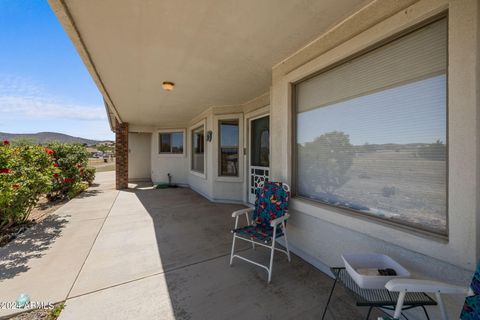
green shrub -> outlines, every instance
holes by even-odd
[[[56,320],[60,315],[62,311],[65,307],[65,303],[61,303],[56,305],[55,304],[54,308],[49,311],[48,315],[47,320]]]
[[[83,175],[82,172],[80,173],[82,176],[82,180],[88,183],[89,186],[92,185],[95,178],[96,169],[92,167],[84,168]]]
[[[52,186],[52,177],[58,171],[53,165],[53,156],[52,151],[41,146],[24,144],[15,146],[11,146],[9,142],[5,140],[0,144],[0,230],[5,229],[13,225],[26,221],[31,211],[38,201],[41,195],[51,190]]]
[[[88,184],[87,182],[82,181],[72,184],[71,186],[67,193],[66,197],[69,199],[71,199],[75,197],[79,194],[87,189],[89,185]]]
[[[80,192],[78,190],[84,190],[84,186],[83,182],[87,182],[87,184],[94,179],[94,171],[92,178],[92,173],[87,169],[87,165],[89,153],[87,152],[86,147],[80,144],[68,144],[54,143],[48,146],[53,152],[55,164],[54,165],[58,168],[59,172],[54,175],[53,180],[53,186],[52,190],[48,195],[48,199],[53,200],[67,198],[71,198]],[[88,171],[87,177],[88,181],[84,178],[87,171]]]

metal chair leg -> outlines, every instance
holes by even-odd
[[[233,258],[235,245],[236,236],[234,232],[233,237],[231,252],[230,261],[230,266],[231,266],[233,262]]]
[[[272,282],[271,281],[271,278],[273,265],[273,261],[275,248],[276,236],[276,225],[273,229],[273,234],[271,239],[272,243],[271,248],[271,254],[269,267],[268,274],[268,283]]]
[[[438,292],[435,293],[435,295],[437,300],[438,308],[439,306],[441,317],[442,315],[442,320],[448,320],[448,317],[446,309],[440,293]]]
[[[427,320],[430,320],[429,314],[428,313],[425,307],[426,306],[421,306],[421,307],[423,310]]]
[[[370,306],[366,317],[365,320],[369,320],[371,312],[373,307],[371,305],[371,308]]]
[[[339,268],[336,274],[334,274],[335,277],[333,285],[330,291],[330,293],[327,302],[323,311],[321,320],[324,320],[326,314],[328,309],[329,303],[330,305],[331,298],[335,289],[337,282],[340,271]]]
[[[400,318],[402,309],[403,309],[403,305],[406,293],[405,291],[401,291],[400,293],[399,291],[399,296],[397,302],[394,313],[394,318]]]
[[[291,258],[289,248],[287,234],[285,223],[283,221],[282,226],[282,228],[285,240],[285,245],[287,253],[289,263],[290,261],[291,263]]]
[[[272,273],[273,262],[275,247],[275,239],[272,239],[271,253],[270,260],[268,275],[268,283],[272,282],[271,281],[271,277]]]

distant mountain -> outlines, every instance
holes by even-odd
[[[8,140],[25,139],[32,140],[37,143],[42,144],[46,144],[51,142],[72,143],[79,143],[83,144],[92,145],[108,141],[87,139],[79,137],[76,137],[65,134],[53,132],[45,132],[22,134],[8,133],[0,132],[0,140]]]

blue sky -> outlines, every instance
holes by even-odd
[[[113,139],[114,136],[109,127],[102,97],[69,39],[48,4],[46,0],[0,0],[0,132],[19,133],[32,133],[44,131],[53,131],[93,139]]]
[[[399,144],[414,143],[432,143],[438,140],[446,142],[446,75],[442,75],[410,83],[367,95],[319,108],[300,113],[297,118],[297,140],[302,144],[311,141],[325,133],[333,131],[340,131],[348,134],[353,145],[393,143]]]

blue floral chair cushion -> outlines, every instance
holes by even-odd
[[[480,293],[480,260],[479,263],[478,262],[477,267],[471,282],[470,287],[475,295],[479,295]]]
[[[271,241],[273,234],[273,228],[268,229],[251,225],[239,228],[234,230],[234,232],[240,235],[244,236],[248,238],[252,238],[267,243]],[[276,238],[283,236],[283,233],[280,227],[276,232]]]
[[[480,319],[480,295],[475,295],[467,297],[466,297],[465,301],[460,317],[461,320],[476,320]]]
[[[474,294],[473,296],[466,297],[465,301],[460,317],[461,320],[476,320],[480,319],[480,262],[479,262],[471,282],[470,287]]]
[[[252,225],[240,228],[234,230],[235,233],[251,238],[266,242],[270,241],[273,235],[273,227],[270,226],[270,222],[275,219],[281,217],[287,213],[289,201],[289,193],[283,188],[283,184],[280,182],[265,182],[263,187],[257,189],[256,194],[255,209],[252,216],[253,221]],[[280,227],[276,232],[276,238],[284,235]]]
[[[255,225],[267,229],[273,229],[270,225],[271,221],[284,215],[288,211],[289,197],[289,193],[283,188],[283,184],[280,182],[265,182],[263,187],[256,189],[256,195],[255,210],[252,217]]]

